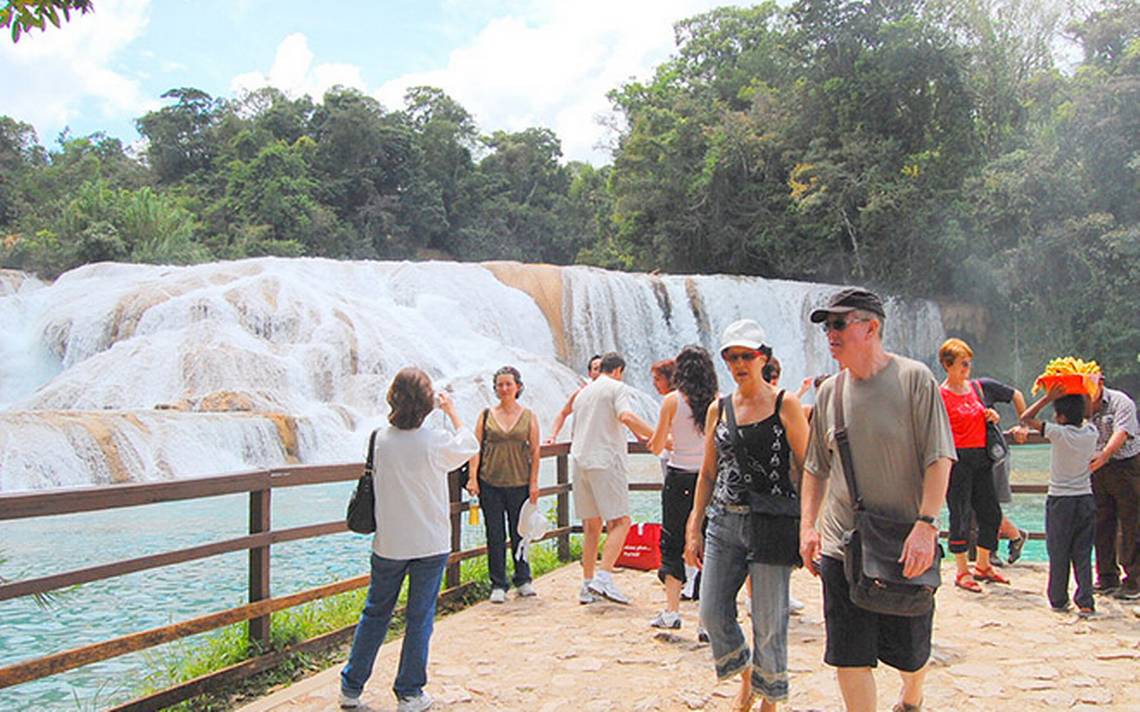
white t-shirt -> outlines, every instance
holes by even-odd
[[[374,487],[376,499],[377,527],[372,546],[373,552],[382,557],[392,559],[415,559],[450,552],[450,518],[446,473],[457,468],[478,452],[479,444],[472,432],[466,429],[453,433],[426,425],[414,430],[403,430],[390,426],[382,428],[377,433],[374,454]]]
[[[1043,423],[1043,435],[1051,442],[1049,496],[1075,496],[1092,494],[1089,465],[1097,450],[1097,428],[1086,420],[1082,426],[1065,425],[1049,422]]]
[[[624,412],[634,412],[628,386],[604,373],[578,393],[573,406],[573,427],[570,453],[580,467],[592,469],[609,468],[626,457],[627,449],[626,429],[618,417]]]

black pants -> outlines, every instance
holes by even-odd
[[[695,490],[698,473],[679,469],[668,466],[661,497],[662,505],[661,566],[658,571],[658,577],[663,582],[668,575],[684,583],[687,578],[683,559],[687,521],[692,510]]]
[[[958,460],[952,467],[947,495],[950,523],[949,548],[952,553],[965,553],[968,548],[971,513],[976,516],[978,528],[978,545],[990,551],[997,549],[997,535],[1002,515],[995,491],[992,464],[984,448],[963,448],[957,450]]]
[[[1069,601],[1068,588],[1070,566],[1076,580],[1077,587],[1074,599],[1079,608],[1094,608],[1092,572],[1092,556],[1094,524],[1096,508],[1092,494],[1075,496],[1048,496],[1046,500],[1045,528],[1049,565],[1047,593],[1051,606],[1055,608],[1067,607]]]
[[[521,540],[518,531],[520,509],[529,497],[529,487],[525,485],[516,487],[497,487],[480,481],[479,496],[480,504],[484,511],[487,546],[488,567],[492,588],[505,590],[509,588],[506,572],[505,554],[506,550],[506,533],[504,516],[509,527],[514,573],[512,580],[516,588],[532,580],[529,562],[517,560],[517,548]]]
[[[1137,521],[1140,516],[1140,455],[1120,460],[1111,460],[1092,475],[1092,484],[1096,507],[1095,542],[1097,578],[1103,584],[1114,584],[1120,582],[1120,570],[1118,566],[1123,567],[1126,578],[1135,585],[1140,583],[1140,528]],[[1118,525],[1121,539],[1121,551],[1117,552],[1116,541]]]

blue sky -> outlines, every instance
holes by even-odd
[[[317,98],[330,86],[343,83],[377,97],[388,108],[399,108],[405,88],[419,84],[439,85],[472,112],[484,132],[546,126],[559,133],[566,158],[608,163],[607,142],[613,137],[598,121],[610,111],[604,93],[631,77],[644,78],[673,51],[672,22],[727,3],[704,0],[500,0],[355,1],[231,0],[95,0],[95,12],[75,17],[64,29],[26,35],[16,44],[0,38],[0,70],[6,78],[0,97],[0,113],[34,125],[42,144],[51,145],[65,126],[76,136],[102,130],[131,144],[137,140],[133,119],[164,104],[159,95],[171,88],[196,87],[216,96],[231,96],[242,90],[271,84],[293,95],[309,94]]]

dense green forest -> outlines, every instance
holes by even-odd
[[[675,24],[676,52],[649,77],[614,88],[609,96],[621,119],[611,164],[600,168],[562,160],[559,138],[545,127],[483,135],[466,109],[437,88],[412,88],[401,107],[387,107],[355,90],[333,89],[318,101],[266,89],[231,98],[182,87],[166,92],[167,105],[136,120],[146,148],[136,157],[114,136],[63,136],[50,149],[18,118],[0,116],[0,264],[50,277],[84,263],[102,260],[185,263],[259,255],[316,255],[347,259],[440,257],[465,260],[508,259],[688,273],[729,273],[868,284],[891,292],[983,304],[992,316],[981,354],[995,373],[1024,382],[1053,354],[1073,353],[1102,362],[1110,381],[1137,390],[1140,378],[1140,1],[1111,0],[1080,10],[1059,0],[802,0],[787,7],[722,8]],[[1056,56],[1063,37],[1075,42],[1080,54],[1064,64]]]

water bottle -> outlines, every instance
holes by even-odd
[[[479,523],[479,506],[477,497],[472,497],[469,503],[469,510],[468,523],[472,526],[477,526]]]

